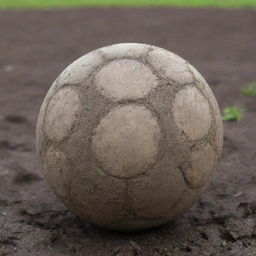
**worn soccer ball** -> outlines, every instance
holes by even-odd
[[[85,55],[74,62],[63,71],[50,88],[42,104],[37,123],[37,149],[43,166],[43,175],[55,193],[70,210],[85,220],[110,229],[125,231],[147,229],[166,223],[180,215],[192,205],[209,183],[221,155],[223,140],[223,132],[220,112],[213,93],[201,75],[187,62],[178,56],[166,50],[146,44],[125,43],[104,47]]]

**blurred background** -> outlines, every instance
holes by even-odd
[[[256,0],[94,0],[0,0],[0,202],[0,256],[13,255],[27,256],[64,255],[164,255],[168,256],[201,255],[223,255],[252,256],[256,254],[256,109]],[[66,66],[81,56],[99,47],[122,42],[132,42],[152,44],[176,53],[194,65],[205,78],[216,96],[223,116],[224,126],[224,147],[223,156],[213,183],[191,210],[174,222],[154,230],[135,234],[121,234],[103,230],[83,222],[68,211],[55,197],[42,178],[35,149],[35,125],[40,106],[47,91],[53,82]]]

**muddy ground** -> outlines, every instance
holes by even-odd
[[[12,255],[23,256],[70,255],[124,256],[141,255],[189,256],[208,255],[216,256],[221,255],[251,256],[256,254],[256,98],[245,96],[240,93],[242,86],[256,79],[256,11],[249,10],[165,9],[91,9],[48,11],[0,11],[0,205],[0,256]],[[71,62],[85,53],[102,46],[118,42],[137,42],[148,43],[163,47],[180,55],[197,67],[210,84],[222,109],[228,105],[240,105],[247,109],[244,118],[241,122],[232,122],[224,124],[225,136],[223,157],[213,182],[204,194],[186,214],[170,224],[146,232],[126,234],[107,231],[84,222],[69,212],[55,197],[41,176],[35,149],[35,124],[40,105],[47,90],[59,73]]]

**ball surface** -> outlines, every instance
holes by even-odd
[[[50,88],[42,104],[37,123],[37,150],[43,166],[43,175],[56,194],[70,210],[85,220],[110,229],[126,231],[151,228],[165,223],[180,215],[192,205],[209,183],[221,155],[223,139],[222,121],[217,103],[211,90],[204,79],[188,62],[168,51],[151,45],[128,43],[108,46],[89,53],[74,62],[63,71]]]

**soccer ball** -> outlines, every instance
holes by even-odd
[[[219,109],[213,93],[201,75],[187,62],[178,56],[166,50],[146,44],[125,43],[104,47],[85,55],[74,62],[63,71],[50,88],[42,104],[37,123],[37,150],[42,163],[43,175],[55,193],[69,209],[82,218],[92,223],[111,229],[124,231],[148,229],[168,222],[181,214],[191,206],[209,183],[221,154],[223,142],[223,128]]]

